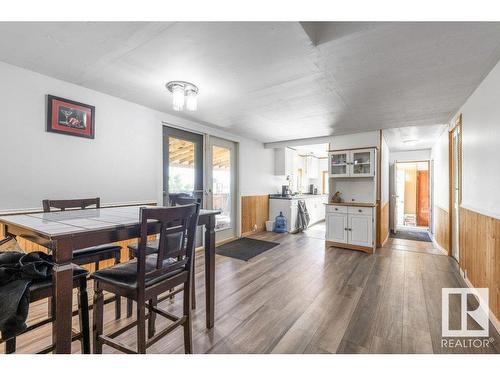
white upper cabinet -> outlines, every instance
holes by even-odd
[[[376,161],[375,154],[375,149],[370,148],[368,149],[347,150],[339,151],[331,151],[329,154],[329,173],[330,177],[373,177],[375,174],[375,165]]]
[[[349,151],[333,151],[329,153],[329,173],[330,177],[349,177]]]
[[[305,156],[306,166],[306,173],[308,178],[310,178],[314,179],[319,178],[319,159],[313,156]]]
[[[295,150],[288,148],[280,148],[275,150],[275,175],[282,176],[293,175],[295,167],[296,160],[295,160],[297,156]]]

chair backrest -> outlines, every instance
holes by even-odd
[[[158,207],[150,208],[142,207],[140,210],[140,220],[141,224],[137,258],[138,288],[144,288],[146,279],[160,278],[164,275],[176,270],[182,269],[192,273],[192,268],[194,252],[196,228],[197,227],[200,205],[196,203],[192,204],[172,207]],[[146,250],[148,238],[148,228],[153,222],[160,225],[158,245],[158,250],[153,257],[156,256],[156,264],[152,271],[150,268],[146,273]],[[175,241],[178,246],[173,246],[169,245],[169,241]],[[168,259],[168,262],[163,262]]]
[[[178,205],[182,205],[182,203],[179,203],[179,200],[184,201],[184,199],[189,199],[193,201],[191,203],[195,203],[196,201],[193,196],[192,194],[184,193],[171,193],[173,194],[169,194],[169,205],[172,206]],[[191,204],[190,203],[186,203],[189,204]]]
[[[201,205],[201,198],[176,196],[178,197],[176,197],[170,200],[172,206],[185,205],[187,205],[197,203]]]
[[[47,199],[42,201],[43,211],[46,212],[50,212],[52,208],[59,209],[57,210],[63,211],[74,208],[85,209],[91,206],[95,206],[95,208],[100,208],[100,198],[88,198],[84,199],[80,199],[60,200],[51,200]]]

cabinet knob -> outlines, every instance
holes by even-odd
[[[359,210],[357,211],[361,213],[363,211],[361,209],[357,209]]]
[[[337,209],[339,208],[335,208],[335,211],[339,210]]]
[[[349,230],[347,229],[349,228],[344,228],[345,231]]]
[[[352,229],[350,228],[348,228],[348,231],[352,231]]]

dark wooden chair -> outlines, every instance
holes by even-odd
[[[187,205],[197,203],[201,206],[201,198],[195,198],[190,195],[183,193],[173,194],[169,196],[169,201],[171,206],[183,205]],[[153,241],[148,241],[147,246],[147,250],[148,254],[155,254],[158,250],[158,239]],[[169,291],[169,294],[161,297],[158,300],[159,303],[167,299],[173,299],[175,295],[183,291],[183,287],[173,290]],[[133,259],[137,257],[138,244],[132,244],[128,246],[129,254],[129,259]],[[193,271],[192,290],[192,308],[195,309],[196,307],[195,288],[195,282],[194,273]],[[133,308],[133,301],[129,299],[127,302],[127,317],[131,317]],[[173,244],[177,243],[174,238],[168,243]],[[194,268],[194,257],[193,259],[193,270]]]
[[[80,332],[73,332],[72,341],[80,340],[82,353],[86,354],[90,354],[90,340],[89,313],[87,289],[87,279],[88,271],[76,265],[73,265],[73,288],[78,289],[78,311],[80,328]],[[51,297],[53,288],[52,278],[41,280],[37,280],[31,283],[29,287],[29,293],[30,303]],[[42,320],[28,326],[26,330],[21,333],[17,337],[24,334],[41,327],[54,321],[57,317],[53,315],[50,317]],[[16,352],[16,337],[6,339],[0,339],[0,343],[5,342],[5,354],[11,354]],[[39,354],[52,352],[55,348],[54,343],[38,352]],[[0,241],[0,245],[10,240],[12,238],[7,238]]]
[[[134,260],[95,272],[91,276],[94,280],[94,301],[93,320],[94,324],[93,331],[94,353],[101,353],[104,344],[126,353],[145,353],[146,349],[158,341],[176,328],[182,325],[184,329],[184,344],[186,353],[192,353],[191,293],[195,236],[199,213],[199,204],[173,207],[140,208],[140,237],[137,256]],[[137,301],[137,319],[126,326],[106,336],[103,332],[103,290]],[[179,285],[184,285],[183,302],[183,315],[179,317],[158,308],[157,299],[159,295]],[[119,342],[114,338],[137,325],[137,351]],[[157,252],[153,254],[148,253],[147,248],[148,226],[160,225],[159,239]],[[174,322],[158,333],[155,332],[155,320],[157,314]],[[176,246],[171,246],[172,238],[175,238]],[[146,337],[146,318],[148,322],[147,335]]]
[[[105,244],[97,246],[76,250],[73,253],[73,263],[80,265],[95,263],[95,270],[99,270],[99,262],[101,261],[114,259],[115,264],[120,264],[121,246],[114,244]],[[56,200],[43,200],[42,203],[44,212],[51,212],[53,208],[64,212],[67,209],[86,209],[92,206],[96,208],[100,208],[100,198],[90,198],[86,199]],[[115,319],[120,319],[121,315],[121,303],[120,299],[116,299],[115,308]],[[115,299],[105,301],[108,303],[114,301]],[[49,311],[51,306],[49,301]]]

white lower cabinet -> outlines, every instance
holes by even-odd
[[[326,217],[326,225],[327,229],[326,232],[327,236],[326,240],[331,241],[342,243],[347,243],[348,239],[347,229],[348,219],[347,214],[339,213],[329,213]]]
[[[373,228],[372,216],[365,216],[353,214],[348,214],[348,243],[355,245],[369,247],[373,247],[372,226]]]
[[[374,207],[368,207],[340,206],[326,205],[326,241],[334,242],[337,244],[345,244],[348,249],[350,244],[352,248],[360,247],[373,250],[375,241],[373,236],[375,232]]]

